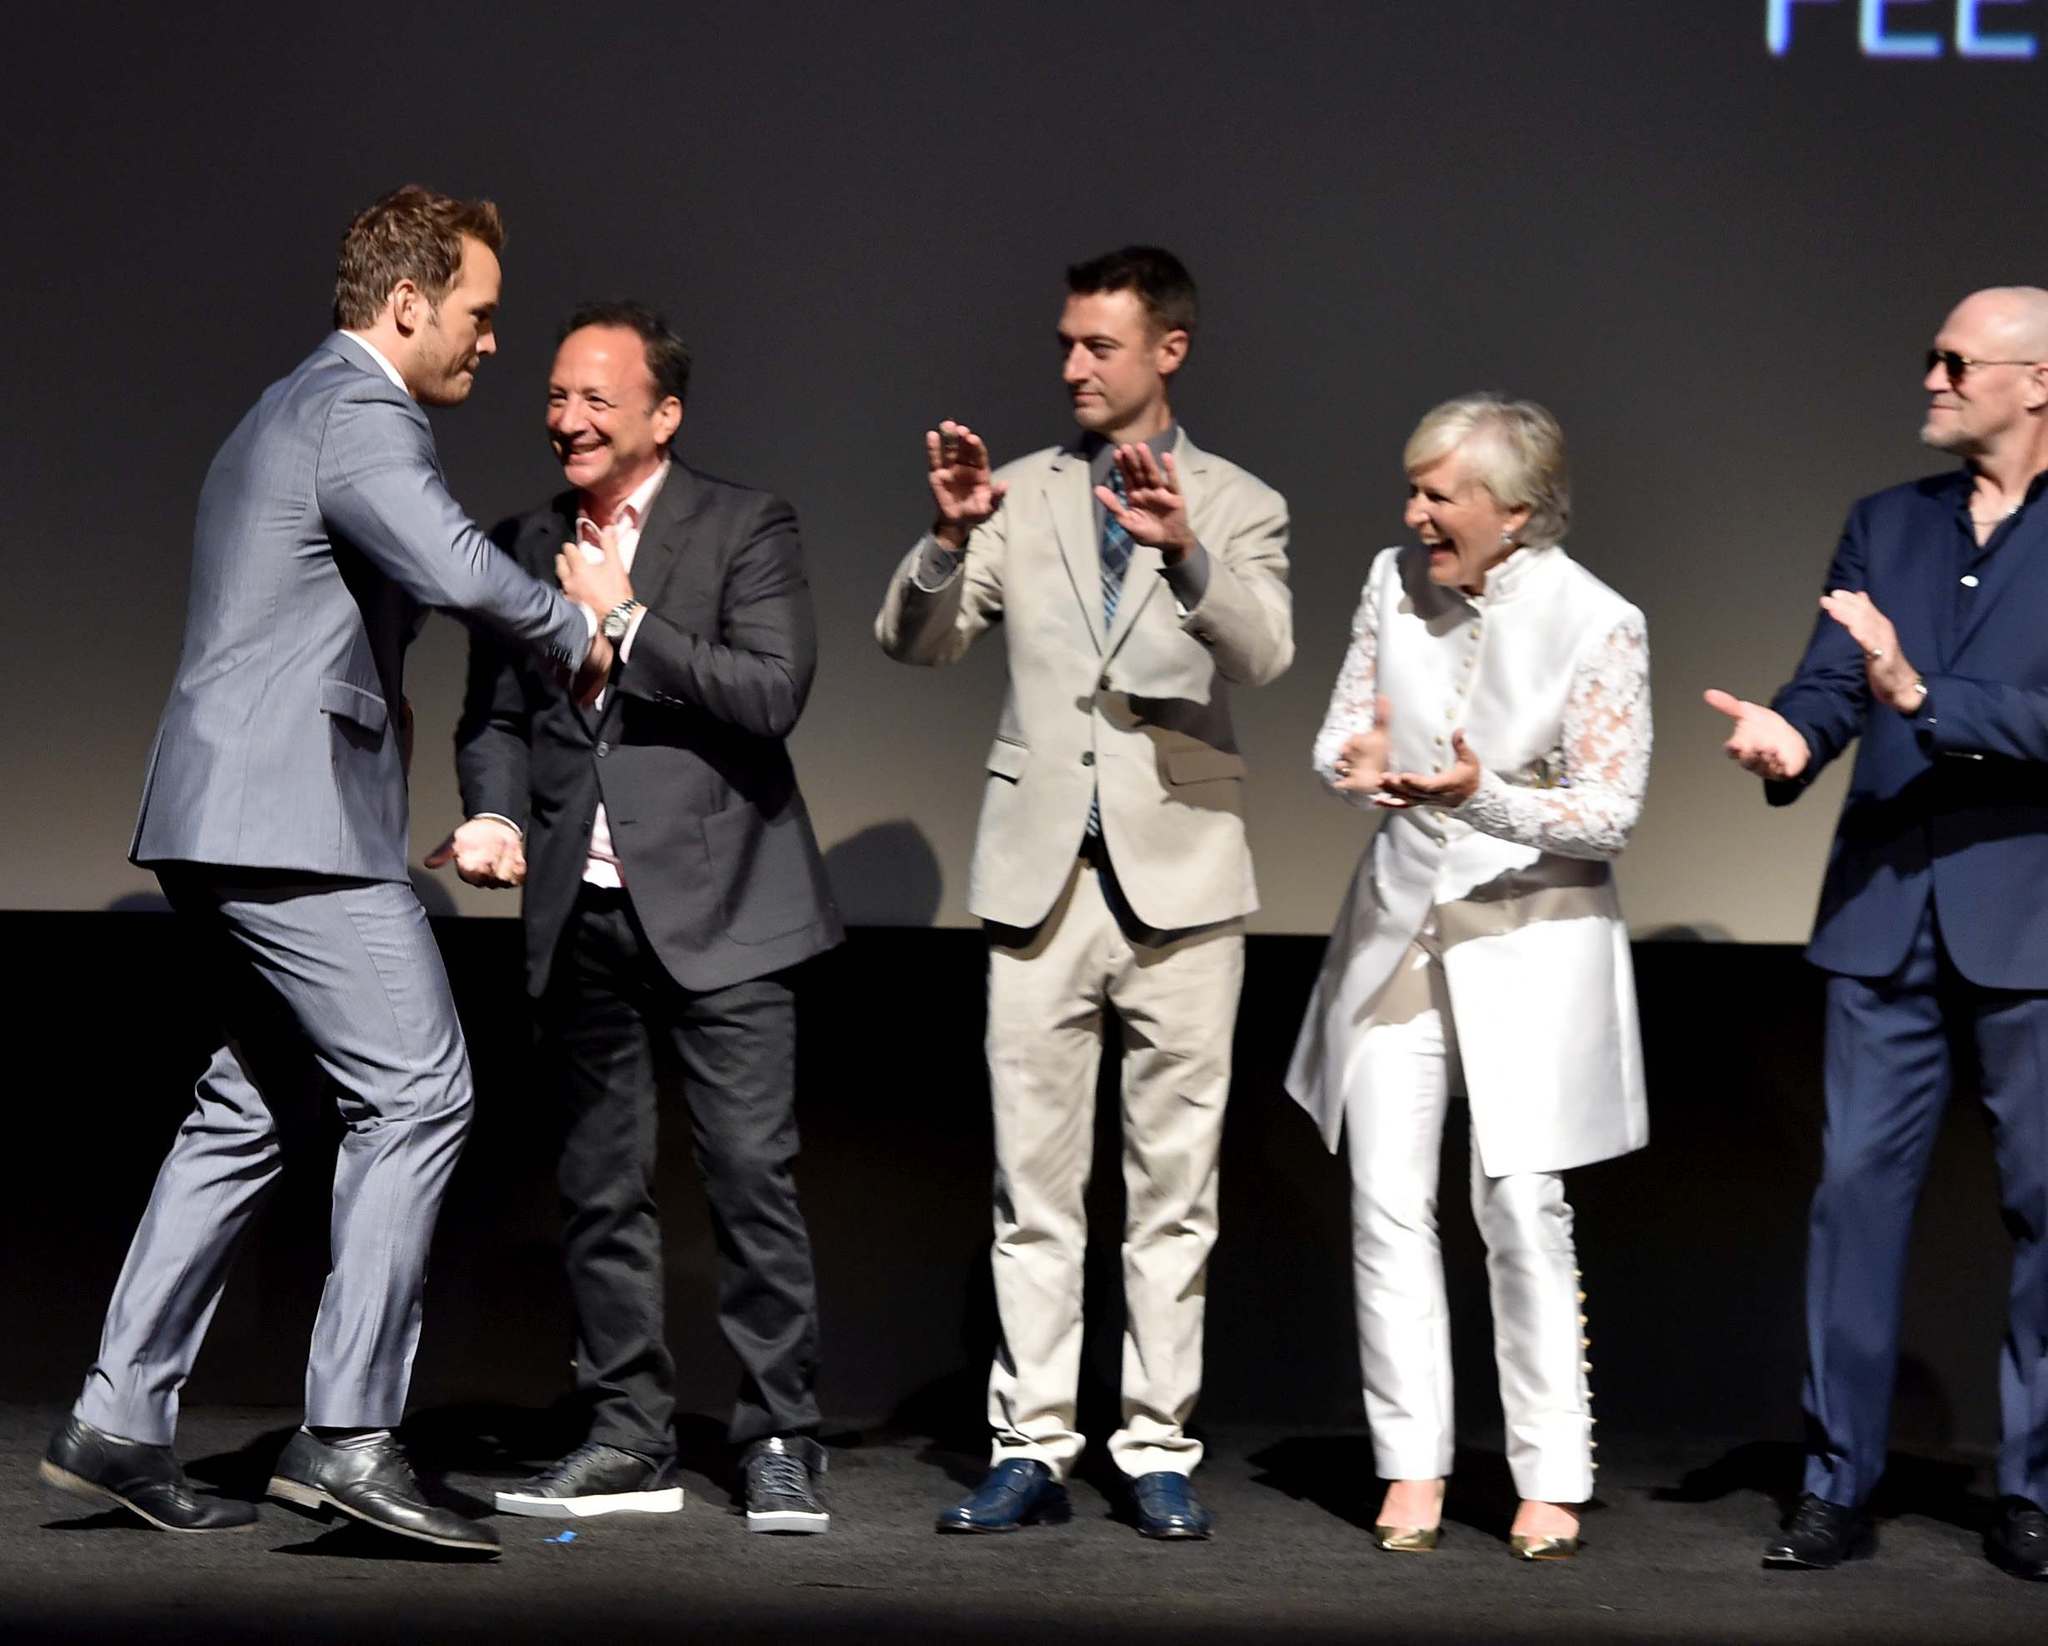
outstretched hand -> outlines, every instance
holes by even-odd
[[[475,817],[458,826],[445,841],[424,859],[425,868],[438,869],[453,861],[459,877],[467,883],[491,889],[522,885],[526,869],[521,835],[506,821],[492,817]]]
[[[1775,711],[1716,688],[1704,692],[1705,704],[1733,720],[1733,730],[1723,746],[1726,754],[1753,774],[1771,780],[1797,779],[1809,764],[1810,752],[1804,737]]]

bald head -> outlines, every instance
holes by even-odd
[[[2048,459],[2048,290],[2027,286],[1985,288],[1966,297],[1948,316],[1935,338],[1924,385],[1930,400],[1921,436],[1924,443],[1975,464],[2000,468],[2012,465],[2032,473],[2038,458]]]
[[[1983,334],[1988,341],[1995,340],[1996,352],[1976,357],[2039,362],[2048,360],[2048,290],[2030,286],[2007,286],[1982,289],[1963,300],[1952,313],[1943,332],[1955,327]]]

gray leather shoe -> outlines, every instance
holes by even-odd
[[[270,1496],[324,1520],[333,1511],[388,1533],[448,1549],[496,1555],[500,1544],[493,1529],[426,1502],[396,1439],[385,1431],[327,1442],[302,1429],[292,1436],[278,1462],[268,1488]]]
[[[45,1483],[82,1497],[118,1504],[162,1531],[205,1532],[242,1529],[256,1523],[258,1516],[253,1503],[196,1494],[168,1446],[149,1445],[110,1435],[73,1415],[54,1433],[38,1471]]]

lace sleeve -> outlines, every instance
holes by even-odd
[[[1563,716],[1555,788],[1533,788],[1510,782],[1488,769],[1475,795],[1451,814],[1488,835],[1567,857],[1604,860],[1620,855],[1641,812],[1652,748],[1652,730],[1647,635],[1640,615],[1632,612],[1578,659]]]
[[[1375,578],[1368,577],[1353,621],[1351,639],[1335,682],[1328,708],[1312,748],[1312,769],[1338,798],[1365,809],[1375,809],[1369,796],[1336,789],[1335,763],[1339,750],[1351,736],[1373,729],[1377,674],[1378,606]]]

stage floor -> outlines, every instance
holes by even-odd
[[[828,1485],[834,1528],[823,1538],[749,1536],[715,1467],[715,1430],[702,1419],[685,1428],[687,1506],[680,1515],[586,1522],[563,1544],[560,1524],[497,1516],[504,1557],[484,1565],[412,1557],[402,1543],[316,1524],[272,1503],[251,1532],[175,1538],[40,1486],[33,1468],[58,1410],[16,1405],[0,1407],[0,1635],[5,1640],[380,1641],[683,1639],[728,1642],[944,1640],[966,1642],[1486,1641],[2023,1642],[2048,1634],[2048,1585],[2016,1582],[1982,1558],[1978,1529],[1992,1507],[1983,1473],[1963,1464],[1897,1464],[1877,1559],[1827,1574],[1763,1573],[1755,1558],[1797,1467],[1790,1447],[1602,1437],[1602,1505],[1587,1516],[1588,1550],[1573,1564],[1525,1567],[1504,1553],[1511,1493],[1497,1452],[1462,1458],[1443,1545],[1434,1556],[1385,1556],[1363,1530],[1378,1502],[1363,1438],[1235,1429],[1216,1434],[1199,1483],[1220,1524],[1210,1544],[1149,1544],[1117,1520],[1092,1468],[1076,1483],[1074,1522],[997,1538],[936,1537],[930,1521],[981,1461],[914,1435],[838,1433]],[[418,1460],[448,1470],[444,1501],[480,1506],[547,1425],[538,1414],[472,1407],[421,1414],[406,1430]],[[293,1418],[274,1409],[188,1410],[179,1447],[195,1477],[253,1498]]]

